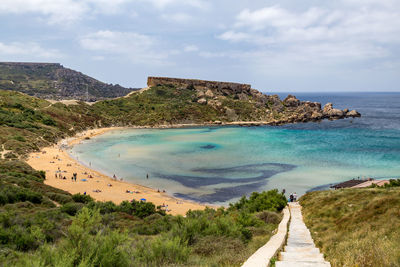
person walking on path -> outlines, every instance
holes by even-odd
[[[290,202],[293,202],[294,197],[293,194],[290,194],[290,198],[289,196]]]
[[[296,191],[293,195],[293,199],[295,203],[297,200],[297,196]]]

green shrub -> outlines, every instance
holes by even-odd
[[[153,214],[158,213],[162,215],[165,215],[165,211],[162,210],[154,205],[153,203],[149,202],[145,202],[133,200],[131,202],[127,201],[123,201],[117,208],[118,211],[128,213],[128,214],[136,216],[140,218],[144,218]]]
[[[67,238],[62,240],[57,246],[44,245],[33,257],[27,258],[23,258],[20,262],[25,262],[26,266],[61,266],[65,267],[82,266],[130,266],[130,257],[129,248],[126,235],[115,231],[111,231],[101,225],[101,216],[98,210],[89,209],[85,207],[77,214],[67,232]]]
[[[53,192],[46,192],[45,195],[52,200],[56,202],[61,204],[65,204],[71,202],[73,202],[73,200],[72,196],[66,194],[62,194]]]
[[[74,216],[81,210],[84,205],[83,204],[78,202],[79,203],[67,203],[61,206],[61,211],[66,213],[72,216]]]
[[[234,204],[230,204],[230,211],[235,209],[240,210],[247,210],[250,212],[257,212],[265,210],[272,211],[280,211],[287,205],[287,201],[284,195],[276,189],[275,190],[265,191],[260,193],[256,192],[253,192],[248,199],[244,195],[240,200]]]
[[[112,213],[116,211],[117,211],[117,205],[110,201],[106,201],[108,202],[90,202],[88,206],[89,208],[93,209],[97,209],[99,210],[101,214],[107,214]]]
[[[144,263],[148,266],[164,266],[170,264],[176,264],[185,263],[189,257],[190,251],[185,242],[178,237],[173,237],[172,239],[167,236],[156,237],[154,240],[148,240],[138,245],[136,249],[135,254],[136,261]]]
[[[258,218],[268,224],[279,224],[282,218],[283,217],[279,214],[275,212],[265,211],[263,211],[255,215],[258,217]]]
[[[87,204],[85,203],[93,202],[94,200],[90,195],[86,195],[79,193],[72,195],[72,199],[76,202],[83,203]]]

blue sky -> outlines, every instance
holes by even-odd
[[[299,0],[261,1],[213,0],[0,0],[0,61],[13,61],[57,62],[106,82],[119,84],[129,87],[145,87],[147,76],[164,76],[240,82],[249,83],[255,88],[265,92],[328,91],[400,91],[400,0],[337,0],[333,1]]]

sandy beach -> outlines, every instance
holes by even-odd
[[[80,133],[75,137],[62,140],[56,145],[42,149],[41,152],[31,153],[26,162],[36,170],[44,170],[46,174],[45,184],[70,192],[72,194],[85,192],[98,201],[111,201],[118,204],[125,200],[139,200],[143,198],[157,205],[164,205],[168,214],[177,215],[185,215],[188,210],[204,209],[207,206],[172,197],[165,193],[143,186],[122,181],[118,181],[97,171],[89,168],[81,164],[70,156],[64,146],[72,146],[79,143],[86,138],[90,138],[104,133],[111,130],[121,129],[123,128],[112,127],[114,128],[105,128],[90,130]],[[77,173],[77,177],[76,182],[72,181],[73,173]],[[60,178],[60,175],[65,179]]]

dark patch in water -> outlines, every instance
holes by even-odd
[[[250,194],[250,193],[255,191],[259,191],[259,188],[266,184],[266,181],[259,182],[247,184],[232,187],[222,188],[215,189],[215,193],[202,195],[190,194],[175,193],[174,196],[185,199],[197,202],[204,203],[225,202],[236,197]]]
[[[279,173],[289,171],[295,168],[297,166],[291,164],[271,163],[265,163],[261,164],[252,164],[240,166],[226,168],[212,169],[203,168],[199,169],[193,169],[192,171],[201,173],[206,174],[214,174],[221,175],[220,177],[212,176],[195,176],[177,175],[157,174],[155,175],[161,178],[171,180],[178,182],[185,186],[193,188],[197,188],[202,186],[206,186],[220,184],[243,183],[257,182],[268,178]],[[225,178],[231,176],[238,173],[254,174],[254,177],[232,178]]]
[[[290,171],[296,167],[296,165],[275,163],[264,163],[260,164],[251,164],[226,168],[210,169],[204,168],[194,169],[191,171],[207,174],[221,175],[219,176],[191,176],[154,174],[161,178],[176,181],[187,187],[194,188],[198,188],[204,186],[210,186],[220,184],[235,184],[235,186],[215,189],[215,193],[201,195],[176,193],[175,196],[191,200],[210,203],[217,202],[224,202],[236,197],[248,194],[254,191],[259,191],[260,187],[266,184],[268,178],[279,173]],[[238,173],[244,173],[253,174],[253,177],[233,178],[226,178]]]
[[[216,148],[216,145],[208,144],[209,145],[200,146],[200,148],[205,149],[212,149]]]

